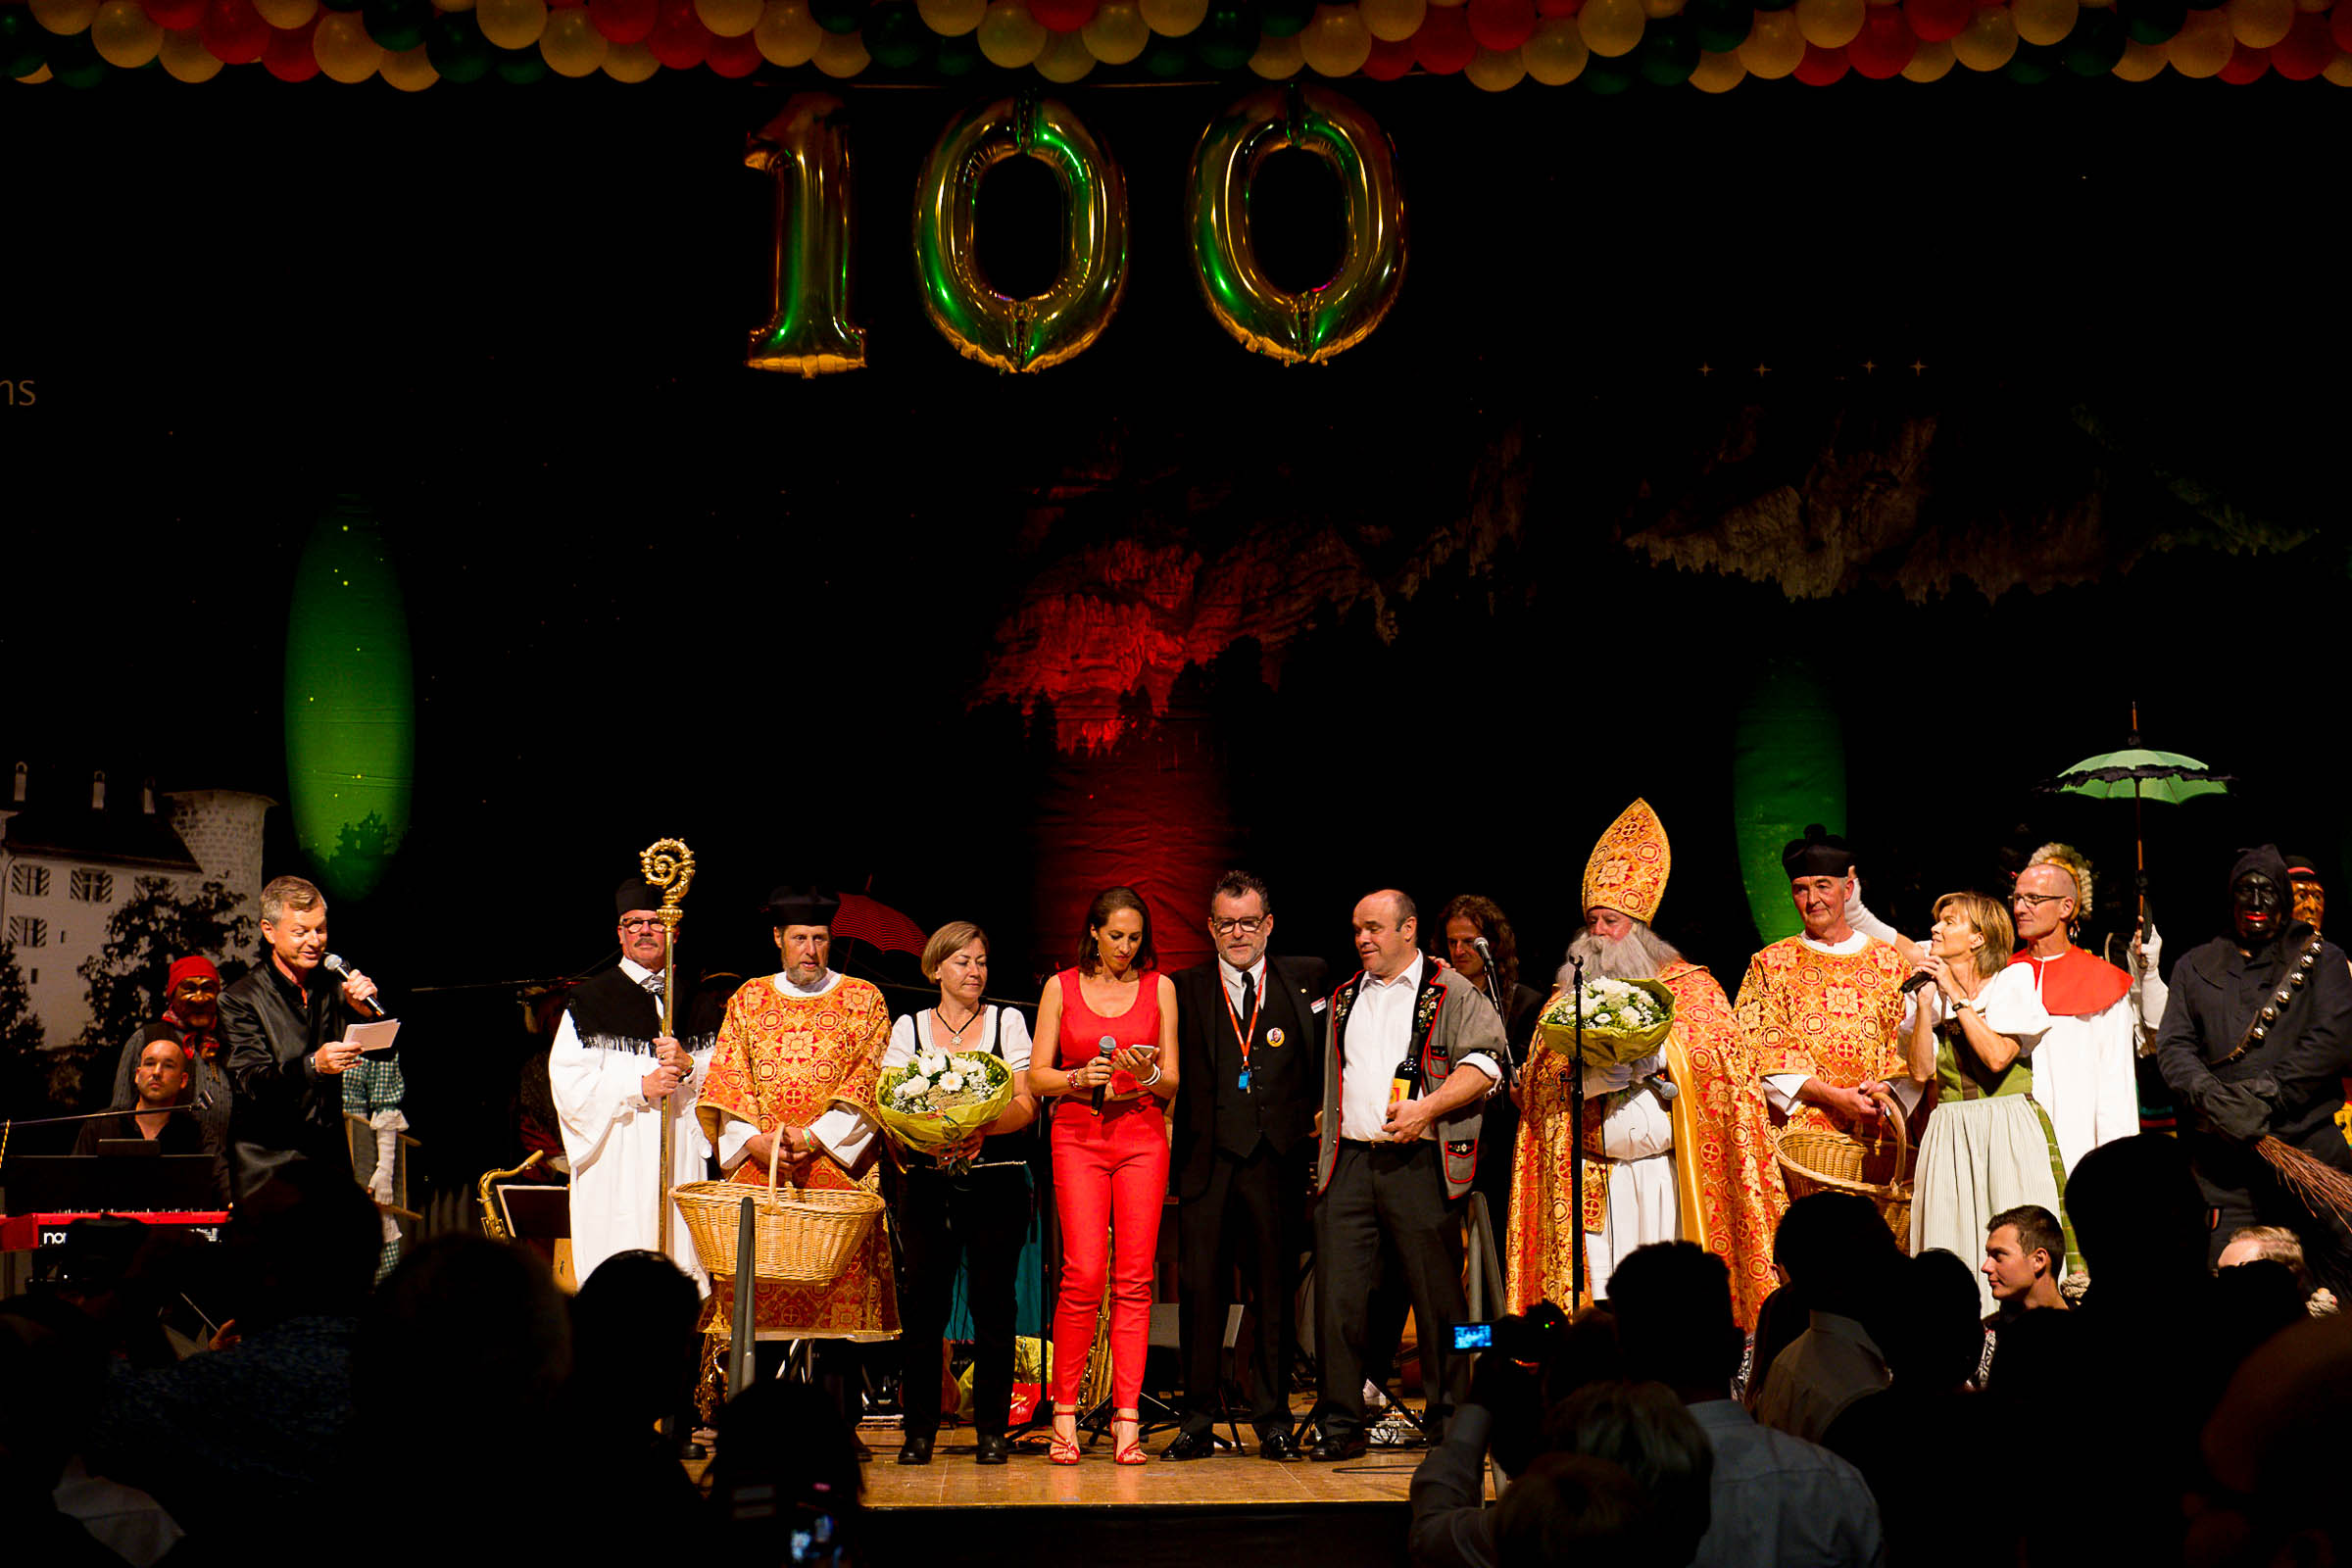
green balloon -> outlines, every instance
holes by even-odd
[[[865,15],[864,0],[811,0],[809,12],[824,30],[837,34],[845,34],[858,31]]]
[[[20,5],[0,5],[0,75],[13,79],[37,73],[48,60],[48,42],[54,37],[33,19],[27,7]]]
[[[978,47],[974,34],[967,33],[955,37],[943,37],[937,40],[933,61],[934,70],[944,78],[956,78],[970,74],[985,59]]]
[[[540,81],[549,74],[549,68],[542,54],[534,47],[529,49],[511,51],[493,49],[494,68],[500,79],[515,85],[524,85]]]
[[[1252,7],[1241,4],[1220,4],[1211,8],[1196,36],[1195,51],[1201,62],[1211,69],[1224,72],[1237,71],[1247,66],[1258,47],[1260,27]]]
[[[1699,62],[1700,46],[1695,26],[1681,15],[1650,19],[1633,57],[1642,77],[1655,85],[1672,86],[1688,82]]]
[[[1682,15],[1693,27],[1700,49],[1724,54],[1736,49],[1749,34],[1757,6],[1749,0],[1690,0]]]
[[[99,85],[109,74],[110,68],[96,52],[86,31],[78,34],[55,37],[50,41],[47,52],[47,62],[57,80],[69,87],[86,89]]]
[[[1619,94],[1629,89],[1642,77],[1634,54],[1609,59],[1593,54],[1577,79],[1587,90],[1606,96]]]
[[[1810,664],[1796,659],[1767,659],[1735,722],[1732,775],[1735,829],[1742,880],[1759,936],[1769,944],[1801,930],[1781,858],[1787,843],[1802,837],[1807,824],[1818,822],[1838,833],[1847,817],[1842,725],[1830,696]]]
[[[1301,31],[1311,17],[1315,8],[1314,0],[1266,0],[1261,12],[1260,25],[1264,36],[1291,37]]]
[[[878,65],[899,71],[916,65],[924,56],[933,35],[912,5],[904,0],[886,0],[872,9],[863,24],[862,37],[871,58]]]
[[[369,37],[385,50],[395,52],[410,50],[425,41],[426,28],[435,12],[428,0],[367,0],[362,12],[364,25]]]
[[[471,12],[454,12],[438,14],[428,28],[425,42],[427,59],[443,80],[460,83],[477,82],[490,73],[494,49],[482,35]]]
[[[2082,76],[2101,76],[2110,74],[2123,57],[2127,46],[2126,24],[2110,9],[2085,8],[2082,12],[2074,28],[2060,47],[2065,68]]]
[[[2021,41],[2017,51],[2003,71],[2009,79],[2027,85],[2037,85],[2048,81],[2062,70],[2061,46],[2029,44]]]
[[[2119,0],[2118,10],[2131,39],[2146,45],[2161,44],[2176,36],[2184,24],[2187,9],[2184,0]]]
[[[1152,77],[1172,79],[1183,74],[1191,66],[1190,52],[1182,41],[1164,37],[1154,33],[1141,61],[1145,73]]]

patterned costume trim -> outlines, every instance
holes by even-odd
[[[1897,1035],[1905,1002],[1899,989],[1907,968],[1892,948],[1875,941],[1852,955],[1824,954],[1793,936],[1756,953],[1741,983],[1735,1014],[1756,1076],[1802,1073],[1841,1088],[1903,1074],[1908,1070]],[[1832,1131],[1835,1125],[1812,1106],[1800,1106],[1791,1121]]]
[[[1607,906],[1646,923],[1653,920],[1671,870],[1671,847],[1660,820],[1645,801],[1638,799],[1603,832],[1587,862],[1581,886],[1582,909]]]

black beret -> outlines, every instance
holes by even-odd
[[[829,926],[840,908],[840,900],[832,894],[810,887],[780,885],[772,891],[760,912],[774,925]]]
[[[1787,844],[1782,857],[1786,872],[1791,881],[1812,876],[1845,876],[1854,864],[1854,857],[1845,839],[1828,833],[1821,824],[1807,824],[1804,837]]]
[[[631,878],[620,885],[615,892],[616,916],[625,916],[632,910],[661,908],[663,901],[663,892],[641,878]]]

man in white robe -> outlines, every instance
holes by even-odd
[[[2019,945],[2011,965],[2030,967],[2050,1025],[2033,1054],[2034,1096],[2048,1114],[2068,1173],[2093,1148],[2140,1132],[2135,1062],[2139,1029],[2129,973],[2073,945],[2069,934],[2086,905],[2087,864],[2078,860],[2070,866],[2061,846],[2045,846],[2017,879],[2010,904]]]

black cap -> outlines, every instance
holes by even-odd
[[[620,885],[615,892],[616,916],[626,916],[630,911],[640,909],[660,909],[663,901],[663,892],[641,878],[631,878]]]
[[[840,900],[835,896],[811,886],[780,885],[772,891],[760,912],[774,925],[829,926],[840,908]]]
[[[1854,856],[1844,838],[1827,833],[1822,824],[1807,824],[1804,837],[1787,844],[1782,857],[1786,872],[1791,881],[1804,877],[1847,875],[1854,863]]]

